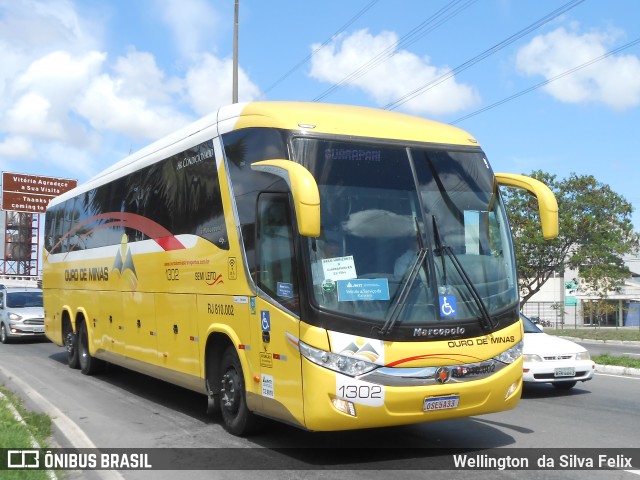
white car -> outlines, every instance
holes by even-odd
[[[521,314],[524,329],[523,364],[523,382],[528,383],[550,383],[558,389],[568,390],[574,387],[578,381],[587,381],[592,379],[595,371],[595,363],[591,361],[589,352],[584,348],[576,343],[565,339],[546,334],[528,318]]]

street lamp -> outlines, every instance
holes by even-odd
[[[233,63],[232,96],[232,103],[238,103],[238,27],[239,5],[239,0],[235,0],[234,25],[233,57]]]

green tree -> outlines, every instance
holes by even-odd
[[[637,251],[640,244],[640,237],[633,229],[631,218],[633,207],[625,198],[613,191],[608,185],[600,183],[591,175],[578,176],[574,172],[567,179],[559,180],[555,176],[538,170],[529,175],[545,183],[556,194],[559,210],[559,237],[550,241],[544,240],[541,234],[536,199],[523,190],[502,187],[501,192],[506,206],[514,239],[521,297],[521,305],[525,304],[555,272],[563,272],[567,267],[579,271],[580,288],[583,292],[606,298],[608,292],[617,291],[629,272],[623,261],[624,256]]]

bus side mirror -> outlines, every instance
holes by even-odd
[[[559,232],[558,219],[558,207],[556,199],[552,191],[543,183],[533,178],[524,175],[500,173],[496,173],[495,176],[499,185],[524,189],[536,196],[538,203],[543,237],[548,240],[556,238]]]
[[[275,159],[256,162],[251,165],[251,170],[272,174],[282,178],[286,181],[292,193],[297,221],[298,230],[301,235],[309,237],[318,237],[320,234],[320,198],[317,184],[311,173],[303,166],[289,160],[279,159]]]

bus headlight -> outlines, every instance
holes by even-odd
[[[356,357],[347,356],[325,351],[311,346],[299,340],[299,348],[302,355],[310,361],[318,365],[343,374],[354,377],[362,375],[378,368],[378,365]]]
[[[519,359],[522,355],[523,349],[523,341],[520,341],[512,347],[493,358],[501,362],[506,364],[510,364],[514,362]]]

